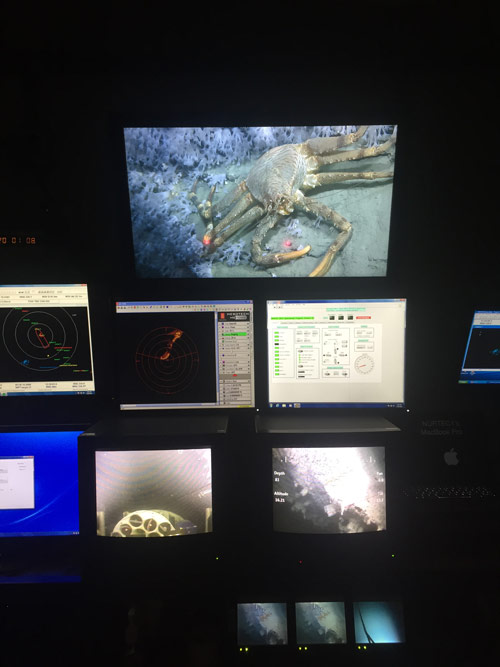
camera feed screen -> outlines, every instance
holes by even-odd
[[[124,139],[136,274],[138,278],[160,278],[347,277],[386,276],[387,268],[397,130],[396,125],[367,125],[361,126],[185,127],[124,127]]]
[[[336,534],[381,531],[386,530],[385,453],[384,447],[329,447],[323,448],[273,448],[273,505],[274,529],[279,532]]]
[[[344,602],[297,602],[295,606],[296,610],[296,638],[298,644],[343,644],[347,643],[345,612],[345,607]]]
[[[364,602],[354,602],[353,608],[354,612],[355,641],[361,643],[405,643],[405,637],[403,613],[401,602],[387,602],[368,601]]]
[[[101,536],[122,537],[162,537],[212,532],[212,494],[211,449],[181,450],[113,451],[96,451],[96,488],[97,534]]]
[[[237,605],[237,627],[238,645],[286,645],[288,642],[286,603],[242,603]]]

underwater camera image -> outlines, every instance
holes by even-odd
[[[296,610],[296,636],[298,644],[343,644],[347,643],[345,616],[345,608],[343,602],[301,602],[295,604]]]
[[[238,645],[284,645],[288,644],[287,616],[286,603],[242,603],[237,605],[237,625]]]
[[[101,536],[122,537],[167,537],[212,532],[212,478],[210,449],[185,449],[187,450],[96,451],[96,488],[97,534]]]
[[[124,134],[136,275],[140,278],[247,277],[347,277],[386,276],[397,126],[391,125],[357,126],[124,128]]]
[[[386,529],[385,458],[385,447],[327,447],[323,448],[293,448],[273,449],[273,501],[274,529],[281,532],[302,533],[346,534],[382,531]]]
[[[361,643],[405,643],[405,634],[402,605],[398,602],[383,602],[367,601],[365,602],[355,602],[353,606],[355,630],[355,641]]]

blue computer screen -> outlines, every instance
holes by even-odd
[[[500,311],[484,311],[476,310],[473,317],[459,379],[460,384],[500,384]]]
[[[80,431],[38,432],[0,432],[0,537],[63,535],[79,534],[78,478],[77,441]]]

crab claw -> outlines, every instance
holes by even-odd
[[[203,245],[206,252],[210,253],[215,251],[217,246],[214,227],[212,223],[208,225],[202,240]]]
[[[257,243],[252,243],[252,258],[254,262],[262,266],[274,266],[297,259],[309,253],[311,249],[310,244],[300,250],[296,250],[283,253],[273,253],[263,254],[260,247]]]

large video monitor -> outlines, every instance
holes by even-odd
[[[347,640],[345,612],[345,604],[341,601],[334,602],[295,602],[296,624],[296,638],[297,644],[307,644],[311,645],[346,644]]]
[[[79,533],[78,469],[77,440],[81,431],[49,431],[9,430],[5,427],[0,427],[0,537],[22,537],[75,535]]]
[[[232,408],[255,407],[254,362],[253,305],[251,300],[214,301],[190,301],[116,302],[117,319],[118,369],[120,384],[120,406],[122,410],[209,408]]]
[[[95,451],[95,462],[97,529],[97,536],[126,537],[170,537],[212,532],[212,479],[211,448],[196,449],[122,450]]]
[[[273,516],[274,530],[279,532],[321,534],[340,534],[373,532],[386,530],[385,447],[295,447],[291,448],[273,448]]]
[[[350,300],[288,300],[267,302],[268,364],[269,408],[385,407],[404,407],[406,299],[355,299]]]
[[[459,383],[474,384],[500,384],[500,311],[483,311],[477,310],[474,314],[469,334],[459,379]]]
[[[129,127],[124,129],[127,173],[136,274],[140,278],[223,278],[335,276],[350,277],[385,276],[387,272],[396,136],[396,125],[347,126],[185,127]]]
[[[380,644],[405,643],[405,630],[402,604],[398,601],[357,601],[353,603],[355,640],[357,643],[372,644]]]
[[[237,608],[237,642],[239,646],[280,645],[288,645],[287,605],[283,602],[262,602],[260,603],[238,603]]]
[[[95,393],[87,284],[68,284],[64,285],[0,285],[0,396],[83,394]]]

